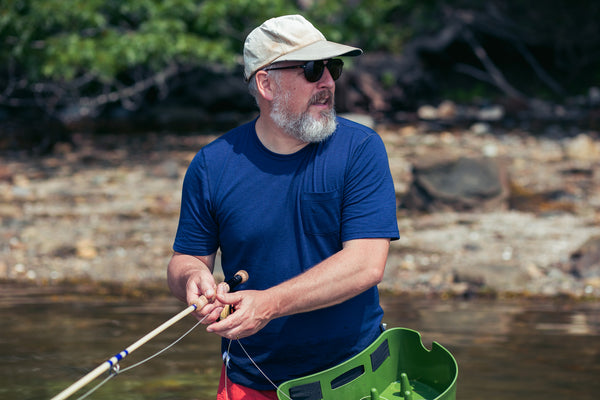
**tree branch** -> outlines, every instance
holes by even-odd
[[[506,79],[500,70],[496,66],[490,58],[485,50],[476,39],[470,30],[466,29],[463,32],[463,36],[472,49],[474,53],[480,61],[486,70],[494,84],[496,86],[509,96],[520,99],[524,99],[526,97],[511,85]]]
[[[135,96],[144,92],[154,86],[163,87],[166,81],[180,72],[180,68],[176,64],[172,64],[158,73],[145,79],[138,81],[132,85],[113,91],[92,97],[81,97],[79,101],[79,105],[91,108],[96,108],[113,102],[122,101],[126,99],[131,99]]]
[[[544,70],[531,53],[523,44],[521,41],[515,41],[515,46],[540,79],[552,90],[556,93],[561,95],[565,94],[564,89]]]
[[[126,109],[136,109],[143,99],[142,95],[152,87],[157,87],[161,96],[166,96],[168,89],[167,81],[179,73],[182,68],[173,62],[161,71],[143,79],[139,78],[131,85],[124,85],[117,81],[105,85],[102,93],[92,96],[83,96],[82,92],[86,86],[97,81],[97,75],[87,73],[67,83],[52,83],[44,82],[32,83],[24,79],[18,80],[13,76],[9,76],[7,86],[0,94],[0,103],[13,107],[41,107],[48,113],[64,120],[68,120],[82,116],[96,115],[100,108],[110,103],[121,102]],[[66,105],[75,106],[71,108],[77,110],[76,115],[61,114],[58,110]],[[14,96],[18,89],[27,89],[31,97],[19,98]]]
[[[468,75],[474,78],[492,85],[496,85],[494,81],[489,74],[482,70],[470,65],[461,63],[457,63],[454,67],[455,71]]]

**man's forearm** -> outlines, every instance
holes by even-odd
[[[281,284],[267,290],[265,294],[271,297],[273,303],[271,312],[273,318],[309,311],[337,304],[349,299],[378,284],[382,279],[389,249],[389,239],[360,239],[347,242],[342,250],[298,276]]]
[[[389,239],[360,239],[345,243],[342,250],[294,278],[266,290],[244,290],[234,293],[222,293],[217,297],[223,304],[235,304],[236,312],[224,320],[209,325],[207,330],[231,339],[247,337],[257,332],[273,319],[284,316],[318,309],[340,303],[357,295],[380,282],[383,276],[389,245]]]

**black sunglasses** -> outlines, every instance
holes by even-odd
[[[343,67],[343,61],[340,59],[329,59],[326,64],[323,60],[313,61],[309,61],[301,65],[265,68],[264,71],[289,69],[302,68],[304,69],[304,75],[307,81],[312,82],[316,82],[320,80],[324,72],[325,67],[328,69],[333,80],[337,80],[341,75]]]

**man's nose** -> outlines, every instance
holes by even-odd
[[[335,81],[334,81],[328,68],[325,67],[324,70],[323,74],[318,82],[318,86],[321,88],[327,88],[331,89],[335,87]]]

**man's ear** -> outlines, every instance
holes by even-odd
[[[256,79],[256,84],[258,91],[263,98],[268,101],[272,101],[274,97],[274,91],[275,89],[273,80],[271,76],[269,76],[268,72],[262,70],[255,73],[254,79]]]

